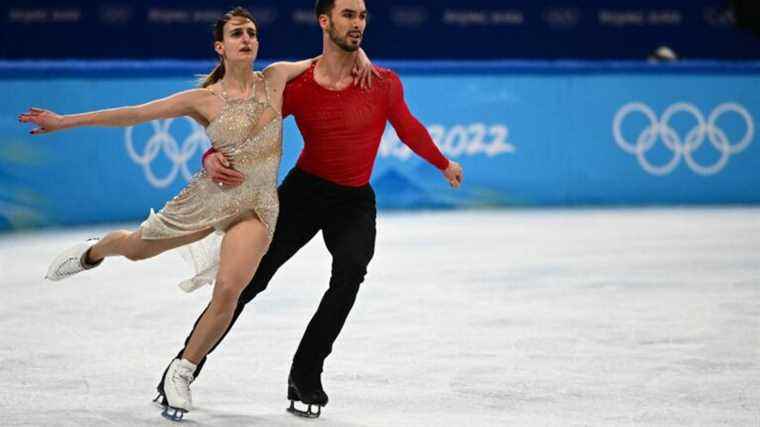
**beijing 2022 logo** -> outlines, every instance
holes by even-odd
[[[666,175],[674,171],[683,157],[687,166],[694,172],[701,175],[713,175],[724,169],[731,156],[741,153],[752,143],[754,135],[754,121],[748,110],[738,103],[723,103],[714,108],[706,119],[702,112],[694,105],[682,102],[669,106],[659,119],[654,111],[648,105],[638,102],[625,104],[616,114],[613,121],[613,136],[617,145],[626,152],[636,157],[641,167],[647,172],[653,175]],[[734,115],[738,118],[744,132],[741,138],[732,139],[727,131],[719,126],[718,120],[725,115]],[[662,142],[665,148],[673,154],[670,160],[661,164],[655,164],[647,157],[647,153],[654,148],[658,141]],[[646,125],[629,135],[624,134],[623,123],[628,117],[641,114],[646,120]],[[676,130],[672,124],[673,118],[677,114],[690,115],[695,123],[693,127],[683,134]],[[707,140],[718,155],[716,159],[709,161],[696,161],[694,154],[703,145]]]
[[[131,159],[142,167],[146,178],[151,185],[156,188],[165,188],[172,184],[180,173],[187,182],[193,177],[189,169],[188,162],[198,152],[204,151],[210,147],[210,142],[202,127],[196,122],[189,118],[185,118],[190,124],[190,134],[182,141],[181,146],[170,132],[174,119],[156,120],[149,123],[152,128],[152,134],[145,144],[141,154],[135,147],[134,134],[134,127],[125,128],[125,140],[126,150]],[[159,177],[153,168],[153,162],[158,158],[159,154],[163,154],[171,165],[169,172]]]

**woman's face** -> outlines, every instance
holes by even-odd
[[[224,25],[223,38],[223,42],[215,42],[215,48],[217,53],[227,60],[232,62],[239,61],[253,62],[256,58],[259,46],[257,28],[253,22],[243,17],[234,17]]]

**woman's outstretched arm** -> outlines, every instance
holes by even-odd
[[[131,126],[157,119],[164,119],[182,116],[190,116],[196,119],[203,118],[198,107],[209,95],[209,91],[202,89],[192,89],[140,105],[115,108],[77,114],[61,115],[51,111],[33,107],[18,117],[21,123],[32,123],[38,126],[29,133],[34,135],[47,133],[60,130],[86,126],[117,127]]]
[[[283,85],[305,72],[312,64],[320,59],[322,55],[312,58],[294,62],[284,61],[276,62],[269,65],[263,72],[267,75],[274,81]],[[377,77],[381,76],[374,68],[372,63],[363,49],[359,49],[352,73],[354,76],[354,84],[361,84],[362,87],[371,87],[371,82],[373,73]]]

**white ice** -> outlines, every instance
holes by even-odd
[[[309,319],[327,285],[331,262],[319,235],[276,275],[268,290],[253,302],[192,387],[197,408],[186,416],[185,425],[245,426],[760,426],[760,208],[720,209],[518,210],[427,213],[384,213],[379,217],[376,255],[353,311],[326,365],[324,383],[331,400],[319,420],[301,420],[285,412],[286,379],[292,355]],[[0,235],[0,425],[108,426],[170,425],[151,402],[157,380],[210,297],[210,287],[186,296],[175,285],[191,272],[176,252],[138,263],[109,258],[102,267],[56,284],[41,280],[54,254],[78,241],[114,227],[98,227]]]

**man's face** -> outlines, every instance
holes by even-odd
[[[353,52],[359,49],[367,22],[367,12],[365,4],[363,0],[336,0],[334,6],[327,19],[327,30],[330,38],[335,44],[343,50],[349,52]]]

